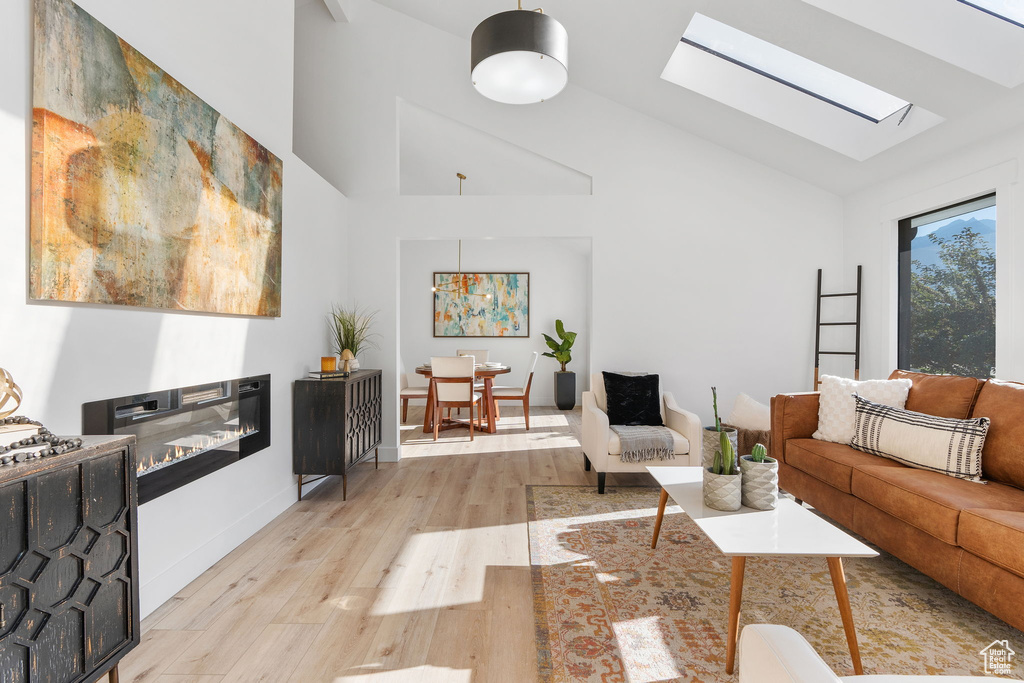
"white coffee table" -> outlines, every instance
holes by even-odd
[[[738,636],[738,628],[746,558],[750,556],[809,556],[826,558],[850,651],[855,674],[863,674],[857,640],[841,557],[875,557],[879,553],[790,499],[781,498],[776,509],[771,511],[759,511],[744,507],[734,512],[723,512],[704,506],[702,487],[703,467],[647,467],[662,488],[651,548],[655,548],[669,496],[695,522],[724,555],[732,557],[732,565],[726,665],[726,673],[733,673]]]

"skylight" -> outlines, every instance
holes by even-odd
[[[958,0],[959,2],[999,18],[1023,28],[1024,28],[1024,4],[1017,0]]]
[[[802,0],[808,4],[917,50],[1008,88],[1014,88],[1024,83],[1024,42],[1020,23],[1024,23],[1024,3],[1020,0],[968,0],[964,1],[908,0]]]
[[[940,116],[850,77],[700,14],[694,14],[681,39],[677,42],[660,76],[663,80],[747,114],[861,162],[943,122]],[[1006,32],[1019,33],[1017,28],[988,18],[983,14],[956,2],[943,3],[959,10],[962,23],[998,24],[994,33]],[[903,2],[935,3],[935,0],[899,0]],[[812,0],[848,4],[850,0]],[[855,7],[872,0],[858,0]],[[893,0],[876,0],[885,5]]]
[[[862,82],[699,13],[695,13],[681,40],[685,43],[745,68],[873,122],[877,123],[908,107],[910,103]],[[974,0],[979,4],[1004,5],[1009,3],[996,0]]]

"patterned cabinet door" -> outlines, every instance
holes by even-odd
[[[117,656],[138,642],[137,588],[134,584],[135,564],[133,540],[135,481],[131,450],[124,449],[72,464],[0,486],[0,678],[4,683],[69,682],[93,681],[103,675]]]
[[[382,435],[382,373],[377,372],[357,382],[350,382],[347,388],[346,405],[346,454],[349,466],[380,443]]]

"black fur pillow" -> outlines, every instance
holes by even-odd
[[[609,372],[603,372],[607,401],[607,411],[610,425],[639,425],[662,426],[663,422],[660,409],[659,376],[654,374],[632,376]]]

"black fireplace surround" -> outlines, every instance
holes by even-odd
[[[99,435],[136,435],[137,447],[139,504],[145,503],[270,446],[270,374],[83,403],[83,433]]]

